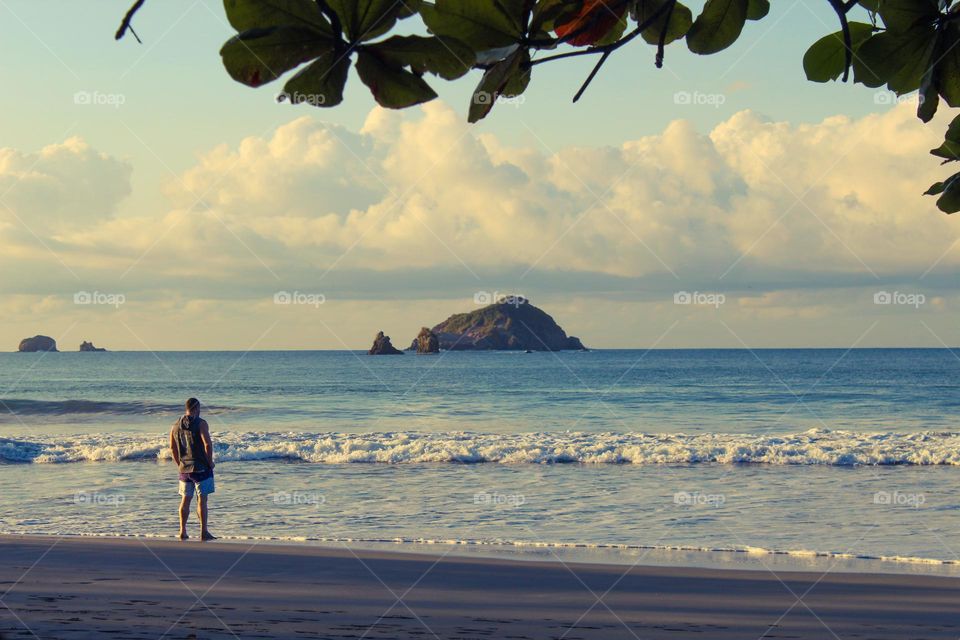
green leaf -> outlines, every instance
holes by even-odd
[[[693,20],[691,9],[678,2],[674,6],[670,15],[665,44],[668,44],[685,36],[691,27]],[[636,6],[635,18],[638,23],[642,23],[650,19],[667,0],[639,0]],[[662,13],[652,25],[641,33],[641,37],[648,43],[654,45],[658,44],[665,25],[667,21],[667,13]]]
[[[937,0],[881,0],[878,4],[878,11],[888,31],[904,32],[918,25],[932,23],[939,14]]]
[[[955,213],[960,210],[960,173],[953,175],[944,182],[940,190],[941,194],[937,201],[937,205],[940,210],[949,214]]]
[[[293,104],[305,103],[319,107],[334,107],[343,101],[343,93],[350,67],[350,57],[334,51],[331,46],[330,50],[302,69],[286,82],[281,98],[289,100]]]
[[[522,94],[530,81],[529,50],[521,48],[486,71],[473,94],[468,114],[468,121],[473,124],[487,116],[500,96],[513,97]]]
[[[806,52],[803,59],[803,66],[808,80],[815,82],[825,82],[838,79],[842,74],[846,64],[846,49],[842,31],[838,31],[822,38],[813,44]],[[861,44],[872,35],[873,28],[870,24],[855,22],[849,22],[852,49],[855,53]]]
[[[769,0],[748,0],[747,19],[755,21],[764,18],[769,12],[770,8],[770,4]]]
[[[333,36],[329,21],[322,13],[314,0],[224,0],[224,8],[229,22],[239,33],[253,29],[284,26],[294,26],[314,29],[328,36]]]
[[[402,66],[408,66],[419,75],[429,71],[447,80],[453,80],[466,74],[475,63],[475,55],[472,49],[461,42],[451,38],[411,36],[395,36],[367,47],[382,57],[395,62]]]
[[[547,33],[553,30],[556,23],[562,23],[578,14],[582,6],[582,1],[574,0],[539,0],[533,9],[530,24],[530,33]]]
[[[937,195],[943,192],[945,186],[945,182],[938,182],[930,186],[926,192],[922,195]]]
[[[220,52],[223,63],[229,74],[237,81],[252,87],[257,87],[272,81],[287,71],[305,62],[321,55],[332,48],[332,40],[311,29],[292,27],[272,27],[265,29],[256,29],[247,31],[232,38],[225,43]]]
[[[934,83],[938,92],[951,107],[960,107],[960,49],[960,29],[956,24],[952,23],[940,32],[937,50],[938,54],[934,59],[936,63],[934,74]],[[941,56],[939,52],[943,52]]]
[[[934,117],[939,105],[939,91],[938,84],[936,80],[936,68],[930,68],[923,76],[919,89],[917,115],[919,119],[925,123],[929,122]]]
[[[455,38],[465,43],[476,51],[483,51],[513,45],[522,38],[522,30],[518,23],[518,18],[504,13],[503,4],[489,0],[438,0],[432,5],[425,2],[421,9],[422,19],[432,33]]]
[[[930,154],[949,160],[960,160],[960,114],[952,120],[945,135],[944,143],[938,148],[931,150]]]
[[[742,31],[747,15],[748,0],[707,0],[702,12],[693,23],[686,37],[688,47],[692,52],[703,55],[713,54],[726,48],[736,41]]]
[[[419,14],[419,12],[423,3],[423,0],[402,0],[398,9],[398,19],[405,19]]]
[[[891,90],[901,95],[918,89],[924,74],[929,66],[932,53],[936,43],[936,32],[931,26],[917,26],[906,32],[897,32],[887,31],[875,34],[860,45],[854,60],[854,68],[855,80],[869,87],[878,87],[886,83]]]
[[[368,86],[378,104],[386,108],[401,109],[432,100],[438,96],[421,77],[404,69],[400,65],[388,62],[370,50],[359,50],[356,68],[363,83]]]
[[[623,36],[627,26],[627,15],[625,11],[612,25],[607,33],[592,43],[592,46],[603,46],[615,43]]]
[[[956,161],[960,160],[960,142],[946,140],[941,145],[941,146],[930,151],[932,155],[951,161]]]
[[[404,6],[403,0],[327,0],[328,4],[339,16],[345,32],[351,42],[367,41],[384,34],[392,28],[404,10],[409,15],[409,9]]]

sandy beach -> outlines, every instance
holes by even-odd
[[[0,626],[4,637],[71,638],[450,638],[582,639],[657,638],[956,638],[960,630],[960,579],[876,574],[780,572],[537,562],[286,545],[182,542],[153,539],[67,538],[0,536],[2,599]]]

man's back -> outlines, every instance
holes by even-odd
[[[193,417],[184,414],[174,425],[172,429],[172,434],[175,438],[179,449],[179,469],[181,473],[204,473],[211,469],[205,450],[204,434],[209,434],[209,424],[199,416]]]

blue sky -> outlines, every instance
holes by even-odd
[[[953,325],[956,227],[919,194],[940,172],[926,152],[943,132],[944,117],[925,128],[886,94],[850,84],[811,84],[804,77],[800,60],[808,45],[837,27],[827,3],[781,0],[731,48],[712,57],[690,55],[681,43],[668,48],[665,69],[653,68],[653,48],[639,43],[614,55],[578,105],[570,101],[594,59],[572,60],[538,66],[521,105],[499,105],[480,126],[462,124],[478,71],[454,83],[432,81],[441,98],[426,109],[392,114],[378,110],[355,74],[349,79],[345,103],[331,110],[275,103],[280,84],[255,90],[234,83],[223,70],[217,50],[232,33],[218,1],[149,0],[134,24],[144,43],[112,40],[128,2],[1,1],[4,118],[0,120],[0,145],[6,154],[6,211],[0,209],[0,245],[6,249],[6,326],[0,332],[3,345],[37,332],[63,336],[66,345],[88,338],[114,348],[361,348],[381,328],[406,343],[419,327],[472,307],[476,291],[520,290],[594,346],[933,346],[960,341]],[[278,309],[270,300],[281,289],[325,294],[322,308]],[[123,294],[123,306],[78,307],[70,301],[78,290]],[[723,305],[675,305],[672,296],[681,290],[724,294]],[[922,305],[875,305],[873,295],[883,291],[924,295]],[[76,104],[77,92],[123,103],[116,106]]]

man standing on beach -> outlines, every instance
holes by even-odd
[[[180,525],[179,536],[181,540],[187,539],[186,526],[193,494],[198,493],[198,515],[201,525],[201,540],[206,541],[216,539],[208,530],[208,496],[215,491],[213,472],[214,467],[212,442],[208,423],[200,417],[200,401],[192,397],[187,400],[185,405],[186,413],[173,426],[170,433],[170,446],[173,458],[179,468],[179,492],[181,499],[179,510],[179,519]]]

